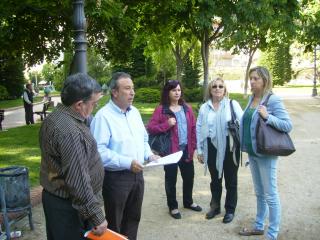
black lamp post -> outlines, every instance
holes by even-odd
[[[71,68],[72,68],[71,72],[74,73],[80,72],[83,73],[87,73],[87,50],[86,29],[86,20],[84,12],[84,0],[74,0],[73,3],[73,14],[74,34],[75,34],[74,38],[75,52]]]
[[[314,49],[314,79],[313,84],[312,95],[313,97],[318,95],[317,93],[317,89],[316,84],[317,86],[317,48],[320,47],[316,45]]]

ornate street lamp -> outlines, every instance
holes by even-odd
[[[317,92],[317,86],[316,88],[317,84],[317,50],[320,50],[320,46],[318,44],[318,46],[316,45],[314,49],[314,79],[313,84],[312,95],[313,97],[318,95]]]
[[[87,73],[87,50],[86,29],[86,20],[84,12],[84,0],[74,0],[73,3],[73,14],[74,34],[75,34],[74,38],[75,52],[72,63],[71,70],[72,73],[75,73],[79,72],[83,73]]]

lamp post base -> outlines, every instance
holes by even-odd
[[[317,93],[317,89],[315,88],[313,88],[312,93],[312,97],[314,97],[318,95]]]

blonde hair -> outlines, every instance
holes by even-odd
[[[257,66],[255,67],[250,69],[249,72],[249,77],[252,72],[256,72],[261,79],[262,79],[264,84],[263,89],[263,95],[268,92],[272,92],[272,79],[270,74],[267,68],[261,66]]]
[[[207,88],[205,92],[205,101],[210,100],[208,99],[212,99],[211,90],[213,85],[218,81],[219,81],[223,84],[224,88],[224,96],[228,97],[229,95],[225,82],[221,77],[217,77],[217,78],[213,80],[208,83]]]

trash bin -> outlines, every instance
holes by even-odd
[[[4,168],[0,168],[0,212],[3,216],[4,225],[5,229],[5,233],[2,233],[0,226],[0,238],[5,235],[6,239],[10,240],[10,225],[22,219],[23,217],[28,216],[29,218],[29,224],[32,231],[34,229],[32,219],[32,215],[30,199],[30,193],[29,184],[28,171],[27,167],[15,166]],[[8,212],[17,212],[20,214],[18,218],[9,220]]]
[[[0,169],[0,185],[1,185],[5,200],[6,208],[8,212],[13,211],[19,211],[24,209],[30,207],[30,192],[29,185],[28,170],[26,167],[16,166],[9,167]],[[4,208],[3,207],[0,201],[0,209]]]

